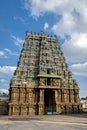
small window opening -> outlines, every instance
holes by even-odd
[[[50,69],[47,69],[47,74],[50,74]]]
[[[49,78],[47,78],[47,85],[51,85],[51,79]]]

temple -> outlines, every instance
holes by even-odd
[[[17,66],[17,67],[10,82],[10,86],[9,91],[10,95],[9,104],[9,115],[27,115],[31,116],[34,115],[55,114],[74,113],[78,113],[82,111],[82,104],[80,103],[79,92],[79,88],[76,80],[72,78],[72,74],[69,70],[66,60],[62,51],[60,45],[56,36],[52,37],[53,36],[48,36],[44,33],[40,34],[32,34],[27,32],[26,35],[25,41],[23,45]]]

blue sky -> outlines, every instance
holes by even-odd
[[[60,43],[62,49],[65,55],[67,61],[69,65],[69,69],[72,71],[73,77],[73,78],[77,79],[80,89],[80,97],[84,97],[87,96],[87,0],[70,0],[72,1],[66,0],[0,0],[0,91],[7,92],[9,88],[9,83],[17,64],[22,46],[25,38],[25,34],[26,30],[39,33],[42,31],[45,31],[47,35],[48,34],[52,35],[56,34]]]

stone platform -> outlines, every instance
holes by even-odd
[[[86,130],[87,128],[87,114],[75,114],[71,115],[57,115],[41,116],[25,117],[22,116],[18,117],[12,117],[4,116],[0,116],[0,130],[26,130],[24,129],[29,130],[45,130],[47,129],[54,130],[52,129],[57,130],[64,130],[62,129],[67,130],[67,129],[72,130]]]

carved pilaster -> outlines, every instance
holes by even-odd
[[[75,101],[76,103],[80,102],[79,95],[79,90],[77,89],[75,89],[74,98],[75,96]]]
[[[29,103],[33,103],[34,102],[33,97],[33,89],[29,89]]]
[[[61,100],[62,98],[61,102],[64,102],[64,90],[62,88],[62,92],[61,95],[62,97]]]
[[[58,107],[59,99],[59,95],[58,90],[55,90],[55,95],[56,107],[56,112],[58,112]]]
[[[71,91],[72,90],[68,89],[69,93],[69,102],[71,102]]]
[[[58,102],[60,102],[61,104],[62,98],[62,93],[60,88],[58,91]]]
[[[19,89],[15,87],[13,89],[12,87],[10,93],[11,91],[11,96],[10,94],[11,97],[9,98],[11,98],[10,101],[11,102],[18,102],[19,98]]]
[[[44,78],[40,78],[39,85],[41,86],[45,86],[45,82]]]
[[[66,89],[63,91],[64,95],[64,102],[67,102],[67,89]]]
[[[44,90],[40,89],[40,98],[39,103],[44,103]]]
[[[59,100],[58,99],[58,90],[55,90],[55,100],[57,105],[58,103]]]
[[[67,89],[67,103],[69,103],[69,89]]]
[[[58,79],[53,79],[53,86],[59,86],[59,84]]]
[[[19,101],[22,103],[23,102],[24,104],[25,100],[25,88],[24,87],[20,87],[20,97]]]
[[[25,98],[25,102],[28,103],[29,103],[29,88],[26,88],[25,92],[26,90]]]
[[[71,103],[75,102],[74,101],[74,90],[72,88],[71,93]]]
[[[41,115],[44,115],[44,104],[39,104],[39,113],[37,114]]]
[[[39,106],[39,115],[43,115],[44,113],[44,90],[41,89],[40,91],[40,95]]]
[[[27,115],[27,106],[25,105],[21,105],[21,115]]]

